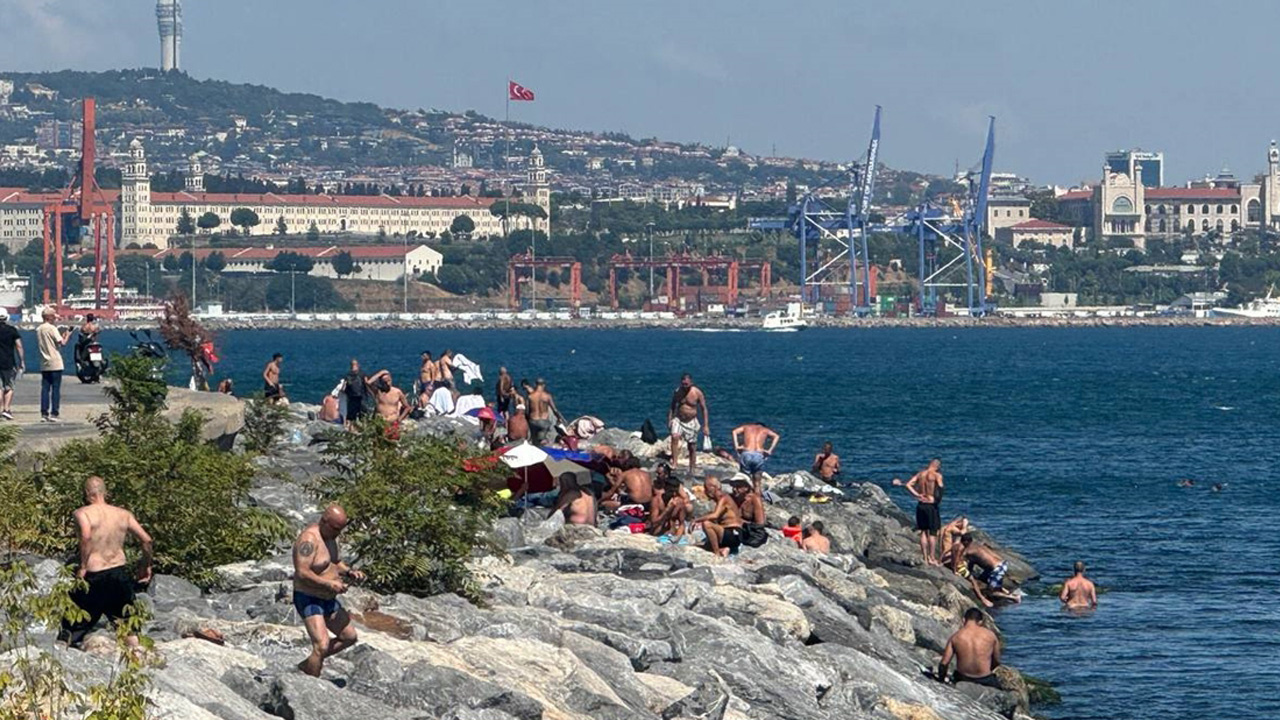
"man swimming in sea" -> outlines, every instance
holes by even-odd
[[[934,457],[926,468],[918,472],[905,484],[900,479],[894,478],[892,482],[894,486],[905,486],[906,490],[917,500],[916,515],[916,528],[920,535],[920,548],[926,565],[940,565],[937,555],[937,536],[941,527],[940,502],[944,486],[943,477],[940,471],[940,459]]]
[[[772,456],[780,438],[778,434],[764,424],[756,422],[742,425],[733,430],[732,437],[741,470],[751,476],[753,489],[757,497],[761,492],[761,481],[764,465],[768,458]]]
[[[829,441],[823,444],[822,452],[815,456],[812,468],[812,472],[822,480],[829,483],[840,473],[840,457],[833,452],[833,445]]]
[[[679,386],[673,394],[668,415],[668,424],[671,435],[671,465],[677,465],[680,445],[686,445],[689,455],[689,469],[690,477],[695,473],[697,448],[700,433],[704,433],[710,438],[709,412],[705,396],[693,383],[691,374],[685,373],[682,377]],[[699,409],[701,410],[702,422],[698,421]]]
[[[1065,609],[1074,610],[1096,609],[1097,605],[1096,587],[1092,581],[1085,577],[1085,562],[1077,561],[1074,565],[1074,576],[1064,582],[1059,598]]]
[[[997,554],[981,542],[974,542],[972,534],[966,533],[960,539],[960,549],[954,552],[952,570],[959,574],[962,563],[968,563],[968,578],[978,600],[986,607],[993,607],[994,603],[986,596],[1015,603],[1020,602],[1018,596],[1004,589],[1003,584],[1009,565]],[[979,580],[987,585],[985,591],[979,584]]]
[[[709,476],[704,483],[705,495],[716,505],[711,512],[694,520],[694,525],[701,524],[707,537],[707,549],[711,552],[726,557],[731,553],[736,553],[742,541],[742,520],[736,504],[730,496],[722,491],[720,480]]]
[[[993,672],[1000,664],[1001,651],[999,641],[995,634],[986,627],[983,613],[974,607],[965,612],[963,626],[948,640],[941,657],[936,679],[945,682],[950,664],[954,657],[956,665],[953,682],[968,682],[997,689],[1001,687]]]

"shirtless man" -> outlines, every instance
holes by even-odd
[[[103,615],[113,624],[124,617],[125,608],[133,604],[135,581],[142,584],[150,583],[152,572],[152,539],[130,511],[107,504],[105,483],[101,477],[94,476],[87,479],[84,488],[86,505],[73,512],[79,535],[79,566],[76,576],[88,584],[87,589],[74,592],[70,598],[90,616],[83,621],[62,623],[57,639],[77,649],[84,639],[95,627]],[[132,575],[126,567],[124,542],[132,534],[142,545],[142,555],[135,571]],[[135,634],[125,638],[130,647],[137,648],[139,643]]]
[[[905,485],[906,490],[917,500],[916,515],[916,529],[920,534],[920,548],[926,565],[940,565],[937,555],[937,536],[941,527],[941,519],[939,507],[942,492],[944,488],[943,476],[940,472],[940,460],[934,457],[926,468],[916,473]],[[894,477],[893,486],[904,486],[900,479]]]
[[[765,425],[757,422],[741,425],[733,430],[732,437],[741,470],[751,476],[753,489],[757,496],[761,491],[761,480],[764,464],[774,451],[780,438],[777,433]]]
[[[338,398],[327,393],[322,399],[321,408],[316,417],[322,422],[341,424],[342,420]]]
[[[412,409],[403,391],[393,385],[392,377],[389,371],[381,370],[368,380],[374,396],[376,411],[379,416],[394,427],[398,426]]]
[[[686,446],[689,453],[689,472],[691,477],[695,473],[697,446],[700,432],[710,437],[709,412],[705,396],[693,383],[691,374],[685,372],[672,398],[668,415],[668,424],[671,434],[671,461],[673,465],[678,464],[679,449],[682,443]],[[699,409],[701,410],[702,422],[698,421]]]
[[[448,384],[451,388],[455,386],[453,372],[454,368],[452,361],[453,351],[447,348],[441,355],[436,364],[438,375],[437,379]]]
[[[822,452],[815,456],[812,468],[812,472],[821,479],[826,482],[830,483],[840,471],[840,457],[834,453],[832,443],[827,442],[823,444]]]
[[[651,504],[651,514],[648,531],[657,536],[668,535],[676,539],[684,535],[686,521],[691,506],[683,491],[683,487],[677,478],[667,475],[662,483],[663,492],[659,495],[655,494],[655,502],[661,501],[661,507],[657,511]]]
[[[275,353],[264,368],[262,375],[264,382],[264,393],[266,401],[273,404],[278,402],[286,396],[280,382],[281,366],[284,356],[280,353]]]
[[[1019,603],[1019,598],[1003,588],[1003,582],[1008,570],[1008,564],[990,548],[979,542],[974,542],[971,534],[967,533],[960,538],[960,548],[954,552],[952,570],[959,573],[962,563],[967,563],[969,571],[968,578],[978,600],[986,607],[993,607],[994,603],[988,598],[987,594],[994,598]],[[986,591],[979,585],[979,581],[986,583]]]
[[[563,510],[566,524],[575,524],[597,526],[597,517],[596,498],[592,493],[580,487],[577,474],[572,472],[565,472],[558,477],[559,493],[556,504],[552,507],[551,516]]]
[[[740,481],[733,484],[732,497],[739,510],[740,517],[746,522],[762,525],[766,523],[766,515],[764,505],[760,495],[754,490],[752,486],[744,481]]]
[[[954,563],[954,554],[960,546],[959,541],[962,536],[969,532],[969,522],[966,516],[962,515],[943,526],[939,534],[940,560],[944,567],[951,567]]]
[[[546,381],[542,378],[537,378],[535,387],[529,392],[529,422],[531,434],[531,442],[536,445],[543,445],[554,438],[555,417],[560,417],[560,413],[556,407],[553,396],[546,388]]]
[[[817,554],[828,554],[830,550],[830,542],[828,537],[824,535],[825,528],[823,522],[815,520],[805,532],[801,545],[805,551]]]
[[[312,644],[312,653],[298,666],[302,671],[314,677],[320,677],[324,660],[354,645],[358,638],[348,614],[336,598],[348,589],[348,581],[359,582],[364,580],[365,575],[342,562],[336,540],[348,523],[345,510],[337,504],[328,506],[317,522],[306,527],[299,535],[293,549],[294,578],[293,583],[293,605],[303,621]]]
[[[945,646],[937,672],[937,679],[945,683],[951,660],[955,659],[956,664],[953,682],[968,682],[999,689],[1000,685],[994,674],[995,668],[999,666],[1001,650],[998,639],[992,631],[985,627],[983,613],[974,607],[965,612],[963,627],[952,635]]]
[[[496,395],[496,407],[499,414],[505,417],[509,414],[512,400],[518,398],[514,383],[506,367],[500,367],[499,374],[495,389]]]
[[[507,436],[509,441],[527,440],[530,435],[530,429],[528,419],[525,413],[525,406],[522,401],[518,401],[515,410],[507,419]]]
[[[653,500],[654,486],[650,474],[640,467],[639,461],[633,457],[623,462],[620,467],[610,468],[609,475],[611,484],[605,494],[606,499],[600,504],[606,511],[613,512],[623,505],[634,504],[648,505]]]
[[[694,526],[701,524],[707,537],[707,550],[725,557],[731,553],[736,553],[742,541],[742,520],[736,504],[730,496],[722,491],[720,480],[709,476],[704,483],[705,494],[710,501],[714,502],[715,506],[711,512],[694,520]]]
[[[1065,609],[1070,610],[1077,610],[1096,609],[1097,605],[1096,587],[1085,575],[1085,564],[1078,560],[1074,565],[1074,573],[1073,577],[1065,581],[1059,598]]]

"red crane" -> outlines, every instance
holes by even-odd
[[[514,311],[520,308],[520,280],[519,275],[521,270],[528,270],[530,283],[535,281],[536,268],[568,268],[570,275],[570,305],[575,315],[581,304],[582,287],[581,276],[581,262],[571,257],[534,257],[531,252],[523,255],[515,255],[509,260],[508,267],[509,304]]]
[[[761,297],[767,297],[771,291],[771,264],[765,260],[743,260],[721,256],[698,257],[686,254],[676,254],[660,258],[647,259],[634,257],[629,254],[614,255],[610,261],[610,295],[611,307],[618,309],[617,280],[617,270],[621,268],[634,269],[653,268],[665,270],[667,280],[668,310],[679,311],[680,283],[680,271],[688,269],[697,269],[702,273],[703,287],[709,287],[710,274],[711,270],[726,270],[727,284],[724,288],[727,306],[736,306],[738,302],[740,269],[760,269]]]
[[[90,235],[94,237],[94,276],[95,310],[105,317],[115,317],[115,257],[116,217],[112,205],[95,180],[96,154],[95,136],[96,122],[96,107],[94,98],[83,99],[82,158],[78,169],[60,199],[45,206],[43,219],[44,281],[43,300],[45,305],[53,304],[61,314],[72,314],[63,306],[63,273],[65,218],[70,215],[75,224],[67,223],[80,232],[82,241]],[[105,282],[108,305],[103,306],[103,286]],[[49,292],[51,283],[55,293]]]

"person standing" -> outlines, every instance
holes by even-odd
[[[732,438],[739,462],[740,469],[751,477],[754,492],[758,497],[762,490],[762,477],[764,464],[773,453],[780,438],[778,434],[763,423],[754,422],[739,426],[732,431]]]
[[[37,341],[41,359],[40,363],[41,377],[41,413],[43,422],[60,422],[60,395],[64,363],[62,348],[68,343],[71,333],[70,329],[62,330],[55,326],[56,312],[49,307],[42,312],[43,322],[37,329]]]
[[[346,395],[346,403],[345,424],[349,427],[358,420],[365,412],[365,399],[369,392],[368,379],[362,374],[358,360],[353,358],[350,363],[349,371],[330,394],[335,398],[341,393]]]
[[[514,383],[506,367],[500,367],[499,374],[496,386],[496,408],[499,415],[505,419],[510,413],[510,408],[512,399],[518,397]]]
[[[293,605],[303,621],[312,645],[312,653],[298,665],[300,670],[315,677],[320,677],[324,660],[356,644],[357,633],[346,610],[336,598],[348,590],[347,580],[358,582],[365,580],[364,574],[341,562],[337,539],[348,523],[347,514],[339,504],[328,506],[319,520],[305,528],[298,537],[293,549],[294,576],[293,581]]]
[[[280,379],[282,364],[284,357],[281,353],[275,353],[266,365],[262,374],[264,382],[264,395],[267,402],[273,404],[277,403],[286,398]]]
[[[7,313],[0,313],[0,419],[13,420],[11,406],[18,376],[25,368],[25,355],[20,333],[8,320]]]
[[[908,493],[917,500],[916,515],[916,528],[920,535],[920,547],[926,565],[941,565],[937,555],[937,537],[941,528],[940,502],[944,486],[943,477],[940,471],[940,459],[934,457],[926,468],[918,472],[905,484],[896,478],[892,481],[895,486],[905,486]]]
[[[668,423],[671,435],[671,461],[673,466],[678,464],[678,453],[682,441],[689,453],[689,472],[691,477],[696,469],[697,446],[700,432],[710,438],[709,412],[705,396],[701,390],[694,385],[691,374],[685,372],[682,376],[679,386],[673,394],[668,414]],[[702,423],[697,419],[701,409]]]
[[[135,601],[135,581],[144,585],[151,581],[152,539],[130,511],[107,504],[105,483],[101,477],[93,476],[86,481],[84,489],[86,505],[74,511],[73,516],[79,531],[79,568],[76,576],[87,583],[87,589],[72,593],[72,601],[89,615],[81,621],[63,623],[57,639],[70,647],[78,647],[104,614],[112,624],[124,617],[125,608]],[[142,557],[133,576],[127,571],[124,543],[129,534],[137,538],[142,547]],[[139,643],[135,634],[125,638],[129,646],[137,648]]]
[[[561,414],[555,404],[553,395],[548,391],[546,381],[542,378],[538,378],[535,385],[529,392],[529,422],[531,434],[531,442],[536,445],[543,445],[555,440],[555,419],[563,420]]]
[[[1074,576],[1064,582],[1059,598],[1065,609],[1074,610],[1096,609],[1098,604],[1095,584],[1085,576],[1085,562],[1077,561],[1074,565]]]
[[[812,468],[812,472],[825,482],[831,483],[835,477],[840,473],[840,457],[834,453],[832,443],[827,442],[823,444],[822,452],[815,456]]]

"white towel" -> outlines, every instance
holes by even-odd
[[[463,374],[463,385],[469,385],[475,380],[483,382],[483,378],[481,369],[479,365],[459,352],[458,354],[453,355],[451,362],[455,370],[460,370]]]
[[[453,412],[455,404],[450,389],[446,387],[440,387],[433,392],[429,400],[430,414],[435,415],[449,415]]]

